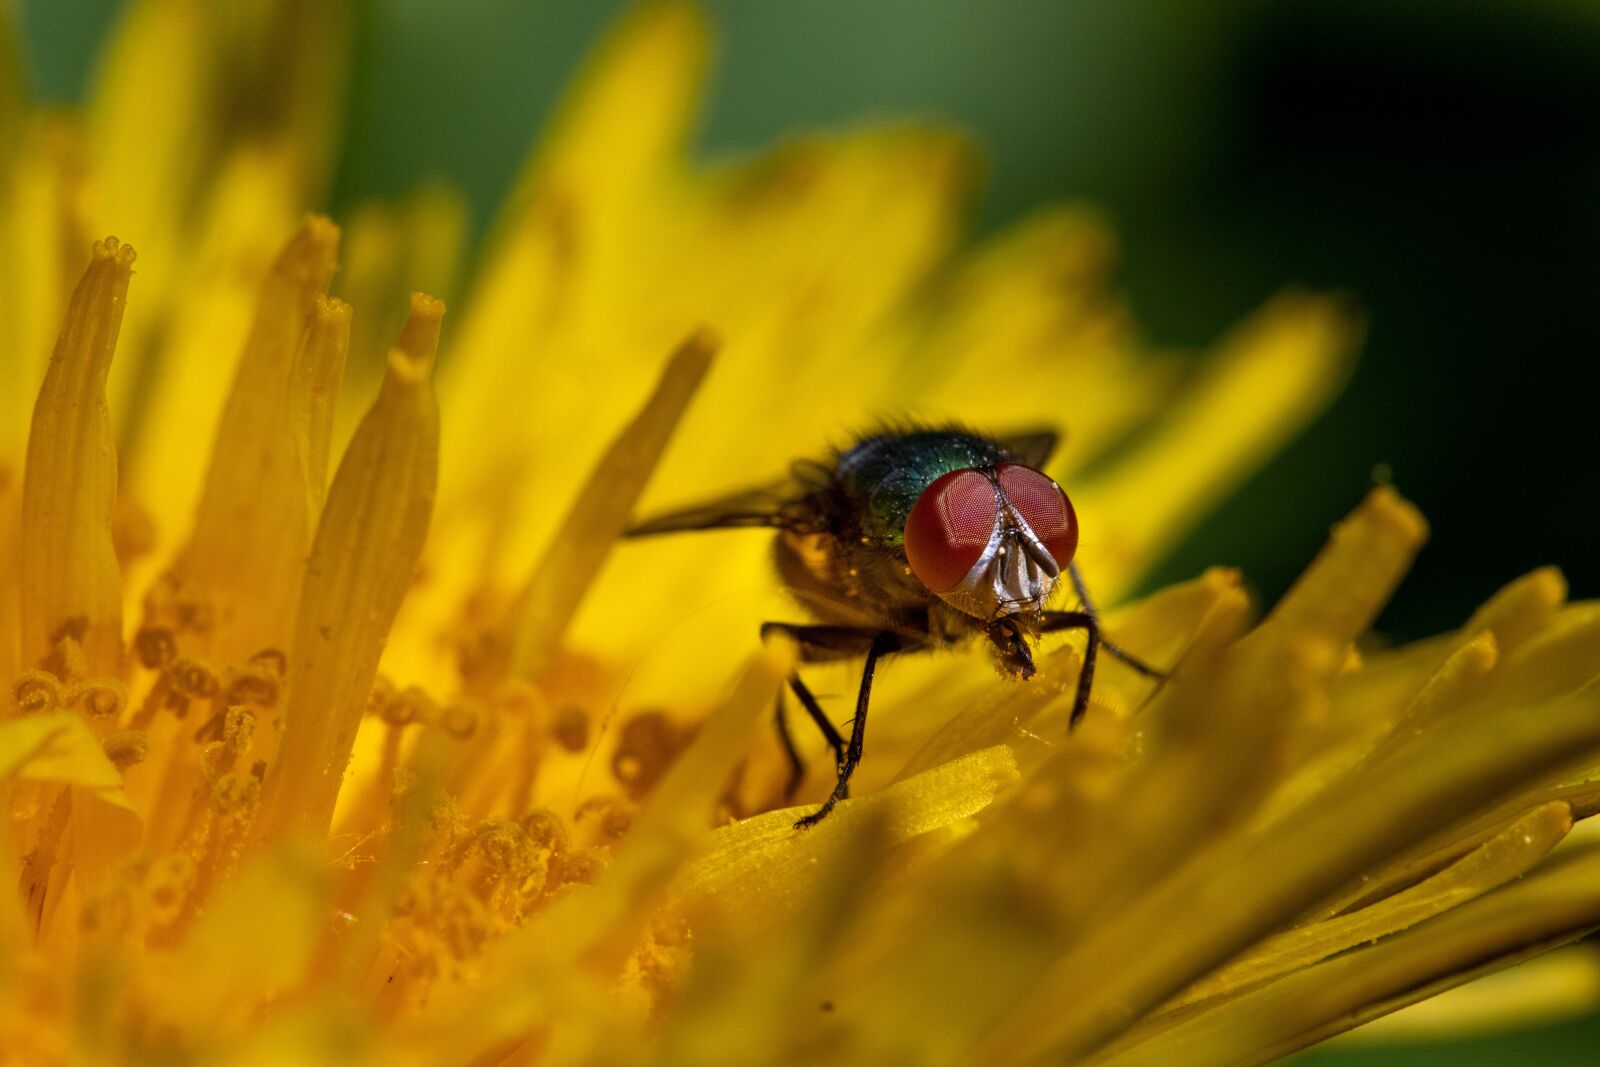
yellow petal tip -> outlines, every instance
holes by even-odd
[[[92,253],[93,263],[110,262],[119,270],[129,270],[136,259],[137,254],[133,246],[120,242],[116,236],[108,236],[94,243]]]
[[[318,326],[327,328],[349,322],[354,315],[351,306],[344,301],[319,294],[315,300],[313,312]]]
[[[391,375],[408,382],[420,381],[430,375],[437,346],[442,318],[446,310],[443,301],[427,294],[418,292],[411,295],[409,316],[396,344],[389,354],[389,370]]]
[[[1370,492],[1358,510],[1358,514],[1367,522],[1386,527],[1402,541],[1411,545],[1418,546],[1426,540],[1429,534],[1429,528],[1426,520],[1418,509],[1388,485],[1379,485]]]
[[[332,277],[336,264],[341,229],[331,219],[320,215],[307,215],[294,234],[281,250],[273,264],[273,272],[294,284],[314,290],[325,289]]]
[[[1555,566],[1546,566],[1537,569],[1525,577],[1529,587],[1529,591],[1537,602],[1552,611],[1560,607],[1565,603],[1568,593],[1568,584],[1561,569]]]

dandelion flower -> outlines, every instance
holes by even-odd
[[[441,189],[360,211],[346,228],[297,212],[325,186],[345,14],[337,5],[227,5],[154,0],[131,5],[83,115],[46,114],[6,102],[0,214],[0,669],[10,701],[0,720],[0,924],[0,1048],[18,1062],[568,1063],[1230,1063],[1269,1060],[1600,927],[1600,851],[1567,835],[1600,804],[1600,610],[1569,604],[1553,570],[1515,580],[1455,632],[1403,648],[1375,649],[1364,635],[1427,535],[1416,509],[1381,486],[1342,521],[1295,587],[1257,622],[1237,574],[1224,568],[1128,603],[1140,575],[1230,486],[1319,409],[1339,383],[1360,329],[1343,303],[1311,294],[1278,297],[1196,363],[1144,350],[1107,286],[1111,239],[1089,214],[1052,209],[965,253],[958,218],[975,166],[958,136],[926,127],[874,128],[799,139],[752,160],[702,167],[683,148],[706,52],[706,28],[690,4],[642,4],[604,42],[529,164],[457,313],[410,289],[448,288],[462,237],[460,205]],[[1048,649],[1032,683],[1002,683],[978,654],[912,659],[886,674],[855,799],[803,834],[781,802],[784,757],[762,729],[786,664],[757,648],[755,623],[787,614],[757,535],[615,545],[632,513],[764,481],[826,436],[888,409],[946,413],[993,428],[1064,423],[1071,440],[1051,472],[1072,488],[1086,533],[1080,558],[1120,643],[1176,670],[1164,688],[1108,662],[1082,730],[1064,733],[1081,651],[1069,641]],[[1000,357],[1034,386],[1024,396],[991,383]]]

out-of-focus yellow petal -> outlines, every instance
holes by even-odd
[[[219,5],[200,0],[146,0],[128,5],[101,61],[87,110],[89,157],[96,173],[111,176],[96,186],[93,216],[100,226],[134,235],[146,252],[140,287],[148,296],[131,310],[127,329],[128,357],[109,383],[120,436],[125,441],[144,415],[143,394],[165,358],[164,332],[176,299],[181,301],[180,269],[188,264],[187,245],[204,243],[209,183],[241,151],[267,151],[286,164],[289,197],[296,206],[319,200],[340,114],[326,92],[342,83],[350,14],[346,3],[309,4],[291,0]]]
[[[106,755],[101,741],[83,718],[74,712],[62,711],[24,716],[0,723],[0,781],[9,780],[49,782],[78,786],[122,807],[131,807],[122,790],[122,775]]]
[[[891,808],[879,807],[874,815],[858,809],[861,816],[834,832],[824,847],[829,862],[815,864],[805,872],[811,892],[784,897],[781,915],[759,916],[757,904],[744,910],[768,936],[758,937],[734,915],[730,926],[696,926],[707,932],[696,940],[692,977],[665,1028],[653,1061],[663,1067],[690,1067],[711,1062],[755,1063],[770,1059],[774,1049],[802,1045],[817,1037],[811,1011],[793,1011],[796,1004],[816,1005],[825,1015],[833,1005],[820,990],[827,962],[854,927],[866,902],[858,887],[885,875],[906,853],[892,848],[883,827],[895,818]],[[829,1059],[844,1063],[846,1049],[835,1046]]]
[[[256,834],[268,840],[299,832],[325,833],[387,634],[413,574],[429,524],[437,474],[438,416],[430,379],[442,303],[419,295],[377,399],[340,463],[312,545],[289,655],[283,741],[264,788]]]
[[[85,249],[91,242],[84,216],[84,164],[79,134],[74,126],[59,116],[38,116],[15,131],[19,139],[0,165],[0,324],[5,347],[0,354],[0,462],[20,467],[26,440],[28,405],[37,394],[68,300],[83,270]]]
[[[1386,486],[1373,490],[1349,519],[1334,526],[1328,545],[1267,617],[1263,629],[1284,632],[1316,632],[1336,642],[1351,642],[1369,626],[1398,583],[1427,535],[1427,525],[1417,510]]]
[[[326,456],[312,456],[311,426],[331,416],[331,401],[314,421],[312,411],[318,384],[326,395],[343,361],[344,349],[333,322],[320,322],[316,311],[334,270],[339,231],[329,220],[313,217],[289,240],[263,282],[255,318],[218,429],[192,535],[168,577],[174,597],[205,602],[210,607],[210,633],[200,635],[208,652],[225,663],[239,662],[263,648],[284,648],[290,637],[300,581],[316,522],[322,487],[312,488],[312,467],[326,471]],[[327,448],[328,430],[318,429],[318,446]]]
[[[156,0],[127,6],[100,67],[88,109],[87,136],[90,157],[96,172],[108,177],[95,190],[97,224],[119,232],[135,234],[146,255],[141,267],[141,289],[149,295],[135,307],[129,323],[129,358],[111,384],[119,419],[128,406],[123,402],[142,371],[148,334],[158,320],[165,295],[173,285],[183,258],[179,252],[182,228],[197,199],[194,195],[219,134],[213,110],[221,103],[216,92],[221,58],[211,39],[209,6],[201,0]]]
[[[675,162],[697,109],[709,44],[709,30],[699,6],[684,0],[659,0],[634,6],[595,51],[559,111],[542,147],[536,152],[510,205],[514,212],[526,205],[518,199],[534,189],[554,188],[581,193],[615,224],[638,197],[653,195],[665,166]]]
[[[1421,883],[1362,910],[1293,929],[1262,942],[1243,957],[1195,984],[1171,1003],[1177,1007],[1227,993],[1286,974],[1350,948],[1402,930],[1525,874],[1563,839],[1572,827],[1572,811],[1565,803],[1555,802],[1540,806],[1443,871]]]
[[[290,413],[294,442],[302,452],[304,471],[313,517],[319,516],[327,495],[335,410],[343,370],[349,349],[352,308],[341,301],[319,297],[308,319],[303,349],[295,364]]]
[[[1457,1041],[1466,1035],[1500,1033],[1564,1021],[1591,1013],[1600,996],[1600,949],[1582,944],[1563,948],[1448,991],[1360,1027],[1338,1040],[1345,1047]]]
[[[464,1056],[463,1035],[471,1034],[472,1049],[490,1050],[512,1035],[553,1022],[549,1009],[565,1000],[563,993],[589,981],[586,963],[598,953],[617,967],[647,915],[643,905],[658,901],[672,875],[706,835],[709,809],[745,748],[779,684],[781,666],[760,658],[746,669],[733,692],[703,724],[694,741],[660,783],[605,877],[587,893],[566,897],[502,940],[482,969],[509,995],[490,999],[467,997],[430,1011],[429,1023],[450,1022],[436,1031],[435,1044],[409,1047],[410,1062],[431,1063],[445,1055]],[[554,1041],[579,1043],[557,1062],[583,1062],[581,1050],[599,1035],[557,1031]]]
[[[1051,1050],[1078,1056],[1119,1035],[1133,1019],[1230,957],[1252,941],[1357,877],[1376,860],[1452,821],[1459,811],[1472,809],[1600,744],[1599,694],[1548,703],[1532,713],[1520,708],[1448,723],[1421,749],[1408,749],[1380,765],[1336,783],[1318,800],[1258,834],[1232,837],[1205,850],[1118,914],[1095,925],[1026,995],[981,1051],[984,1063],[1014,1063]],[[1174,927],[1164,919],[1196,907],[1205,909],[1207,922]],[[1147,933],[1155,925],[1165,925],[1170,936],[1152,941]],[[1302,847],[1309,839],[1321,843],[1316,850]]]
[[[1475,613],[1463,629],[1463,635],[1468,638],[1482,631],[1492,632],[1501,653],[1509,653],[1540,628],[1566,600],[1567,584],[1559,569],[1544,566],[1505,586]]]
[[[1090,585],[1103,599],[1114,600],[1137,579],[1144,562],[1158,557],[1273,449],[1319,411],[1348,368],[1361,329],[1349,308],[1334,299],[1297,294],[1277,297],[1224,341],[1159,425],[1128,454],[1073,493],[1085,533],[1079,557]]]
[[[165,953],[139,993],[147,1017],[182,1033],[217,1040],[252,1022],[263,1003],[292,989],[305,975],[321,938],[326,913],[327,875],[320,857],[277,849],[258,858],[216,894],[186,938],[169,956]]]
[[[138,594],[163,566],[169,564],[190,530],[207,471],[207,462],[238,365],[259,308],[263,282],[284,244],[284,237],[303,217],[293,194],[293,161],[263,145],[250,145],[222,160],[209,195],[197,206],[196,241],[184,286],[173,294],[161,324],[160,359],[151,359],[121,412],[126,488],[153,516],[161,536],[149,572],[131,583]],[[141,299],[146,278],[141,270]]]
[[[623,430],[603,456],[556,533],[550,547],[525,585],[514,612],[511,648],[511,670],[523,677],[536,677],[547,668],[575,612],[631,516],[635,506],[681,418],[711,366],[715,342],[708,334],[697,333],[682,344],[670,358],[653,395],[635,418]]]
[[[1600,603],[1574,604],[1560,613],[1536,635],[1516,646],[1490,678],[1483,699],[1510,699],[1534,703],[1581,688],[1600,676]]]
[[[92,260],[75,293],[34,410],[22,500],[21,581],[22,662],[32,665],[41,661],[64,634],[71,634],[83,648],[89,675],[116,675],[122,659],[120,572],[112,542],[111,519],[116,496],[117,464],[104,388],[116,344],[134,258],[133,249],[109,238],[95,245]]]
[[[807,831],[797,831],[793,824],[804,809],[779,809],[718,830],[705,854],[688,865],[672,889],[676,908],[714,910],[721,921],[736,921],[741,927],[781,922],[815,884],[819,872],[830,866],[835,851],[846,846],[854,826],[877,819],[884,844],[897,843],[971,817],[989,805],[1000,792],[1018,780],[1016,762],[1009,749],[1002,745],[976,751],[859,799],[840,803],[834,816]]]
[[[468,208],[463,194],[449,186],[430,183],[396,202],[366,204],[357,208],[345,226],[343,261],[334,290],[361,313],[354,318],[350,346],[351,358],[341,384],[334,438],[340,452],[353,431],[368,398],[375,392],[385,371],[385,357],[389,344],[408,316],[407,292],[420,291],[434,294],[450,305],[459,280],[468,234]]]
[[[909,384],[921,382],[918,400],[935,414],[999,432],[1018,429],[1033,419],[1063,432],[1064,441],[1050,465],[1059,478],[1082,466],[1151,415],[1177,384],[1177,363],[1136,353],[1131,321],[1109,288],[1115,242],[1107,227],[1084,210],[1046,209],[979,247],[970,263],[937,294],[927,330],[901,372]],[[1026,382],[1026,390],[996,388],[996,381]]]
[[[1600,854],[1592,851],[1549,866],[1374,946],[1357,949],[1250,992],[1100,1062],[1121,1067],[1182,1065],[1186,1067],[1266,1062],[1523,958],[1529,953],[1574,939],[1600,924]]]
[[[479,447],[446,460],[445,485],[475,493],[484,479],[472,476],[471,466],[504,464],[501,445],[487,433],[510,394],[537,405],[532,422],[538,426],[543,408],[570,404],[567,396],[525,397],[530,364],[555,369],[551,344],[573,325],[613,321],[621,276],[631,272],[651,237],[648,209],[658,202],[663,181],[679,165],[678,153],[694,108],[707,46],[705,25],[696,6],[671,0],[634,7],[596,54],[578,88],[562,105],[553,135],[531,161],[494,234],[490,252],[452,348],[445,410],[481,432]],[[591,420],[594,428],[577,438],[580,471],[624,412],[644,394],[643,383],[583,376],[588,401],[570,414]],[[631,345],[623,352],[590,347],[601,337],[580,338],[567,357],[616,359],[639,352]],[[652,339],[657,353],[678,338]],[[551,336],[555,321],[562,323],[563,333]],[[575,477],[562,484],[570,493]]]
[[[1390,857],[1386,863],[1317,908],[1317,916],[1333,916],[1377,901],[1436,872],[1509,827],[1535,804],[1562,803],[1572,811],[1574,819],[1589,819],[1600,811],[1600,753],[1595,753],[1586,766],[1575,773],[1566,768],[1557,768],[1532,785],[1465,819],[1461,819]]]
[[[1415,508],[1386,486],[1374,489],[1350,517],[1333,528],[1329,543],[1245,644],[1260,647],[1298,635],[1312,635],[1340,651],[1322,684],[1332,683],[1355,639],[1371,625],[1427,536],[1427,525]],[[1324,701],[1314,722],[1305,723],[1292,739],[1289,759],[1298,764],[1309,760],[1264,809],[1263,819],[1289,807],[1320,787],[1364,753],[1373,740],[1362,735],[1354,744],[1340,748],[1341,734],[1330,726]],[[1381,722],[1379,729],[1390,729],[1393,723]]]

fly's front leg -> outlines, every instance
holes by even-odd
[[[1081,604],[1081,610],[1072,612],[1043,612],[1040,632],[1045,633],[1076,629],[1084,629],[1086,636],[1085,654],[1069,722],[1069,730],[1076,727],[1087,709],[1096,668],[1098,652],[1101,647],[1109,654],[1126,664],[1141,676],[1157,681],[1158,687],[1167,680],[1168,674],[1153,667],[1105,639],[1100,630],[1099,616],[1076,563],[1068,563],[1067,570]]]
[[[1101,643],[1097,616],[1089,611],[1065,612],[1051,612],[1043,613],[1040,629],[1041,634],[1081,628],[1086,634],[1086,645],[1073,705],[1069,719],[1069,731],[1075,728],[1087,710],[1096,667],[1098,647]]]
[[[1095,621],[1095,631],[1099,643],[1107,653],[1124,663],[1141,676],[1163,683],[1167,680],[1167,673],[1151,666],[1098,633],[1099,614],[1089,594],[1076,562],[1071,562],[1066,567],[1081,607],[1081,614],[1086,614]],[[1046,613],[1047,617],[1053,614],[1072,614],[1068,613]]]

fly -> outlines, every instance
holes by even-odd
[[[1079,541],[1076,514],[1064,490],[1040,470],[1056,447],[1059,435],[1049,430],[994,439],[957,427],[883,430],[822,461],[799,460],[781,482],[638,522],[625,532],[630,537],[694,530],[757,526],[776,530],[775,562],[781,580],[814,619],[811,623],[766,622],[761,638],[786,637],[796,644],[802,664],[861,657],[865,660],[849,740],[842,735],[795,670],[787,685],[833,751],[838,779],[822,807],[797,821],[797,829],[816,825],[843,798],[862,754],[868,706],[877,663],[886,656],[942,647],[982,636],[989,641],[1003,674],[1026,680],[1036,673],[1031,642],[1046,633],[1082,629],[1087,642],[1068,726],[1074,728],[1086,712],[1100,648],[1149,678],[1165,676],[1104,638],[1095,608],[1073,559]],[[775,707],[775,726],[791,767],[784,797],[792,799],[806,772],[789,727],[782,692]],[[1044,606],[1064,572],[1080,601],[1076,611],[1049,610]]]

